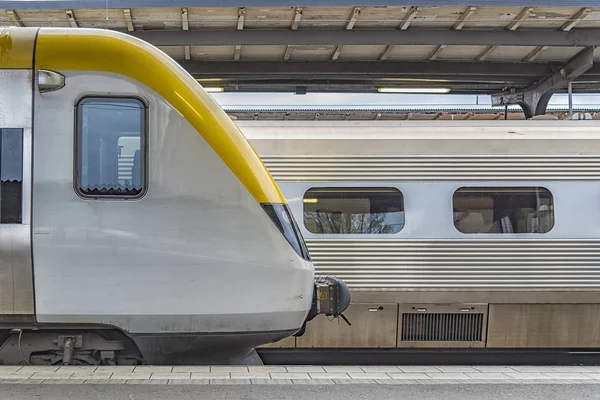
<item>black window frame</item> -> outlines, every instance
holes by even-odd
[[[555,205],[554,196],[551,190],[544,186],[537,185],[533,186],[501,186],[495,185],[493,186],[462,186],[453,191],[452,198],[452,224],[458,233],[465,235],[540,235],[544,235],[552,232],[556,224],[555,213]],[[473,190],[475,189],[491,192],[497,191],[514,189],[515,190],[532,190],[545,191],[549,195],[550,205],[552,214],[551,225],[547,231],[541,232],[492,232],[494,231],[486,232],[464,232],[459,229],[454,218],[455,210],[455,203],[456,195],[462,190]]]
[[[0,128],[0,224],[5,225],[17,225],[23,223],[23,189],[24,171],[25,167],[24,162],[24,138],[25,130],[22,128]],[[2,180],[4,164],[5,141],[9,135],[9,131],[16,134],[18,151],[16,152],[18,174],[17,179],[10,179]],[[9,191],[12,196],[7,196],[5,191]],[[16,166],[12,165],[13,169]]]
[[[148,178],[148,151],[149,109],[148,104],[143,98],[133,95],[86,95],[79,98],[74,105],[75,127],[74,131],[73,184],[73,188],[76,194],[81,198],[87,200],[138,200],[145,196],[148,190],[149,181]],[[132,100],[139,103],[142,110],[141,122],[142,129],[140,133],[140,154],[142,157],[141,163],[142,169],[141,182],[142,190],[138,193],[130,195],[124,194],[88,194],[81,191],[79,182],[80,176],[80,149],[82,137],[81,132],[82,131],[81,106],[87,102],[97,100],[108,102],[117,102],[125,100]]]
[[[400,234],[404,229],[406,225],[406,218],[405,197],[403,191],[394,186],[312,186],[303,193],[302,200],[302,223],[304,227],[310,234],[319,235],[350,236],[356,235],[357,236],[388,236]],[[403,214],[403,223],[399,230],[395,232],[383,233],[372,233],[356,232],[350,233],[338,232],[340,233],[332,232],[312,232],[306,224],[305,209],[305,199],[311,190],[329,190],[342,192],[345,190],[350,191],[363,190],[366,192],[373,192],[379,190],[391,190],[396,192],[400,197],[400,209]]]

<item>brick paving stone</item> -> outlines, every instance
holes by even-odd
[[[97,366],[60,366],[56,372],[61,373],[90,373],[95,372],[95,370],[99,367]]]
[[[55,372],[57,371],[59,367],[57,366],[26,366],[21,368],[15,373],[20,374],[32,374],[38,372],[43,372],[48,373]]]
[[[377,379],[391,379],[391,377],[382,371],[381,373],[348,373],[349,376],[353,379],[368,379],[372,380]]]
[[[503,379],[508,379],[508,376],[502,373],[491,373],[484,372],[480,373],[466,373],[467,376],[475,380],[484,380]]]
[[[211,382],[207,379],[189,379],[184,380],[176,379],[172,379],[167,383],[170,385],[179,385],[183,384],[185,385],[190,384],[203,385],[205,384],[207,385]]]
[[[283,372],[287,372],[286,367],[284,366],[249,366],[248,368],[250,373],[254,372],[259,373]]]
[[[186,372],[192,373],[196,373],[200,372],[209,373],[210,371],[210,367],[208,366],[177,366],[173,367],[173,373],[188,373]]]
[[[153,372],[150,378],[151,380],[156,379],[164,380],[175,379],[191,379],[191,373],[167,373]]]
[[[275,380],[282,379],[310,379],[310,377],[308,373],[300,373],[302,372],[294,373],[284,373],[272,372],[274,373],[270,373],[270,377]]]
[[[111,375],[113,374],[108,372],[104,373],[100,373],[96,372],[90,373],[79,373],[75,372],[69,379],[82,379],[86,380],[91,379],[110,379]]]
[[[313,379],[350,379],[349,375],[345,373],[308,373],[312,380]]]
[[[458,379],[433,379],[429,381],[425,381],[429,384],[458,384],[460,383]]]
[[[192,374],[191,372],[191,379],[207,379],[211,380],[222,379],[230,379],[230,373],[226,372],[214,373],[213,372],[205,373],[202,372],[198,373],[193,372]]]
[[[474,366],[473,368],[480,372],[485,373],[501,373],[508,372],[513,373],[518,371],[510,367],[502,366]]]
[[[526,373],[520,372],[522,373],[506,373],[507,376],[512,379],[519,380],[552,380],[552,378],[542,373]]]
[[[229,385],[230,385],[251,384],[251,380],[247,379],[234,379],[236,380],[230,379],[211,379],[210,382],[211,385],[217,384],[218,385],[224,385],[222,384]]]
[[[144,380],[135,379],[131,380],[127,380],[126,384],[168,384],[169,380],[167,379],[156,379]]]
[[[304,372],[309,373],[313,372],[314,373],[323,373],[326,371],[322,368],[324,367],[316,366],[289,366],[285,367],[287,371],[287,372],[294,373],[300,373]]]
[[[296,384],[301,385],[306,384],[311,385],[330,384],[334,384],[333,380],[327,379],[321,379],[317,380],[313,379],[292,379],[293,383]]]
[[[380,372],[387,373],[397,373],[402,372],[399,367],[393,366],[361,366],[360,368],[366,373],[382,373]]]
[[[437,366],[435,367],[444,373],[474,373],[478,372],[478,370],[470,366]]]
[[[34,374],[32,373],[28,374],[0,374],[0,379],[7,380],[17,380],[28,379]]]
[[[582,373],[545,373],[543,374],[550,377],[553,379],[569,380],[576,379],[582,380],[587,379],[591,380],[594,379]]]
[[[100,366],[94,371],[97,372],[126,373],[133,373],[135,367],[133,366]]]
[[[236,372],[249,372],[248,367],[242,366],[211,366],[210,368],[210,372],[229,372],[227,373]]]
[[[74,374],[72,373],[61,373],[57,372],[53,373],[37,372],[32,375],[30,379],[40,379],[44,380],[49,379],[58,379],[67,380]]]
[[[585,366],[552,366],[550,368],[552,372],[567,373],[579,373],[594,372],[594,368],[589,367]]]
[[[293,383],[291,379],[251,379],[252,384],[287,384],[292,385]]]
[[[427,375],[434,379],[447,380],[466,379],[469,377],[464,373],[453,373],[447,372],[445,373],[427,373]]]
[[[41,384],[45,381],[44,380],[38,379],[12,379],[8,380],[4,380],[2,384]]]
[[[513,369],[517,372],[530,373],[535,373],[552,372],[551,368],[547,366],[511,366],[509,367]]]
[[[139,372],[144,373],[148,372],[153,373],[168,373],[172,372],[173,368],[172,366],[135,366],[134,370],[133,372],[137,373]]]
[[[270,379],[270,376],[268,372],[261,373],[243,372],[239,373],[233,372],[231,374],[231,379]]]
[[[116,372],[111,375],[110,379],[119,380],[124,380],[143,379],[150,379],[151,374],[150,372],[146,373],[124,373]]]
[[[85,381],[85,379],[46,379],[48,380],[43,380],[42,384],[83,384]]]
[[[431,366],[400,366],[398,367],[402,372],[409,373],[420,373],[437,372],[441,372],[440,370],[435,367]]]
[[[381,384],[419,384],[418,380],[408,379],[396,380],[392,379],[388,379],[386,380],[375,380],[376,383]]]
[[[366,384],[375,383],[375,381],[371,379],[335,379],[333,380],[335,384]]]
[[[4,365],[0,366],[0,374],[9,374],[14,373],[16,372],[22,368],[22,366],[2,366]]]
[[[360,373],[364,371],[358,366],[325,366],[323,367],[327,373],[350,373],[348,372],[356,373]]]
[[[412,380],[426,379],[430,379],[432,378],[425,373],[398,373],[400,374],[392,373],[388,373],[387,375],[391,377],[392,379],[397,380],[403,380],[407,379]]]

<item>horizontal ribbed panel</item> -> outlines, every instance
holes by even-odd
[[[449,240],[422,241],[416,240],[337,240],[306,240],[318,275],[334,275],[344,280],[350,287],[359,288],[572,288],[600,288],[600,240],[583,240],[579,241],[559,240]]]
[[[364,181],[375,180],[420,180],[424,179],[439,180],[487,180],[491,179],[506,180],[590,180],[600,178],[600,157],[587,155],[551,156],[512,155],[446,156],[404,156],[262,156],[263,161],[275,179],[279,181],[337,181],[360,180]]]

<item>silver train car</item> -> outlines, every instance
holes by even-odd
[[[591,349],[600,347],[600,123],[593,121],[521,121],[419,122],[237,121],[239,127],[262,158],[286,198],[304,236],[318,275],[334,275],[344,280],[352,291],[352,303],[347,314],[353,325],[325,329],[324,318],[307,329],[305,336],[279,341],[274,347],[321,348],[430,348],[541,349]]]
[[[153,46],[121,33],[93,29],[1,28],[0,41],[0,364],[104,364],[213,362],[240,363],[252,356],[252,347],[300,333],[309,318],[321,312],[336,314],[335,308],[316,309],[316,287],[341,287],[315,284],[313,266],[301,235],[274,180],[240,131],[201,86],[175,62]]]

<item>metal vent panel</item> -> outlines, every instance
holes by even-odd
[[[482,341],[483,313],[470,314],[450,313],[404,313],[402,316],[402,334],[401,341],[422,342],[435,342],[440,341],[461,342]]]
[[[600,178],[600,157],[589,155],[562,155],[552,156],[520,155],[501,155],[441,156],[413,156],[409,155],[393,156],[267,156],[261,157],[276,181],[341,181],[432,180],[569,180],[595,180]]]
[[[487,314],[488,308],[487,304],[474,304],[432,305],[433,304],[410,305],[403,304],[400,308],[399,331],[399,342],[400,346],[428,347],[443,346],[451,347],[456,344],[480,347],[485,345],[485,334],[487,323]]]
[[[315,265],[317,275],[334,275],[344,280],[351,288],[374,289],[452,288],[461,289],[479,288],[483,289],[586,288],[600,288],[600,240],[387,240],[311,239],[306,241]]]

